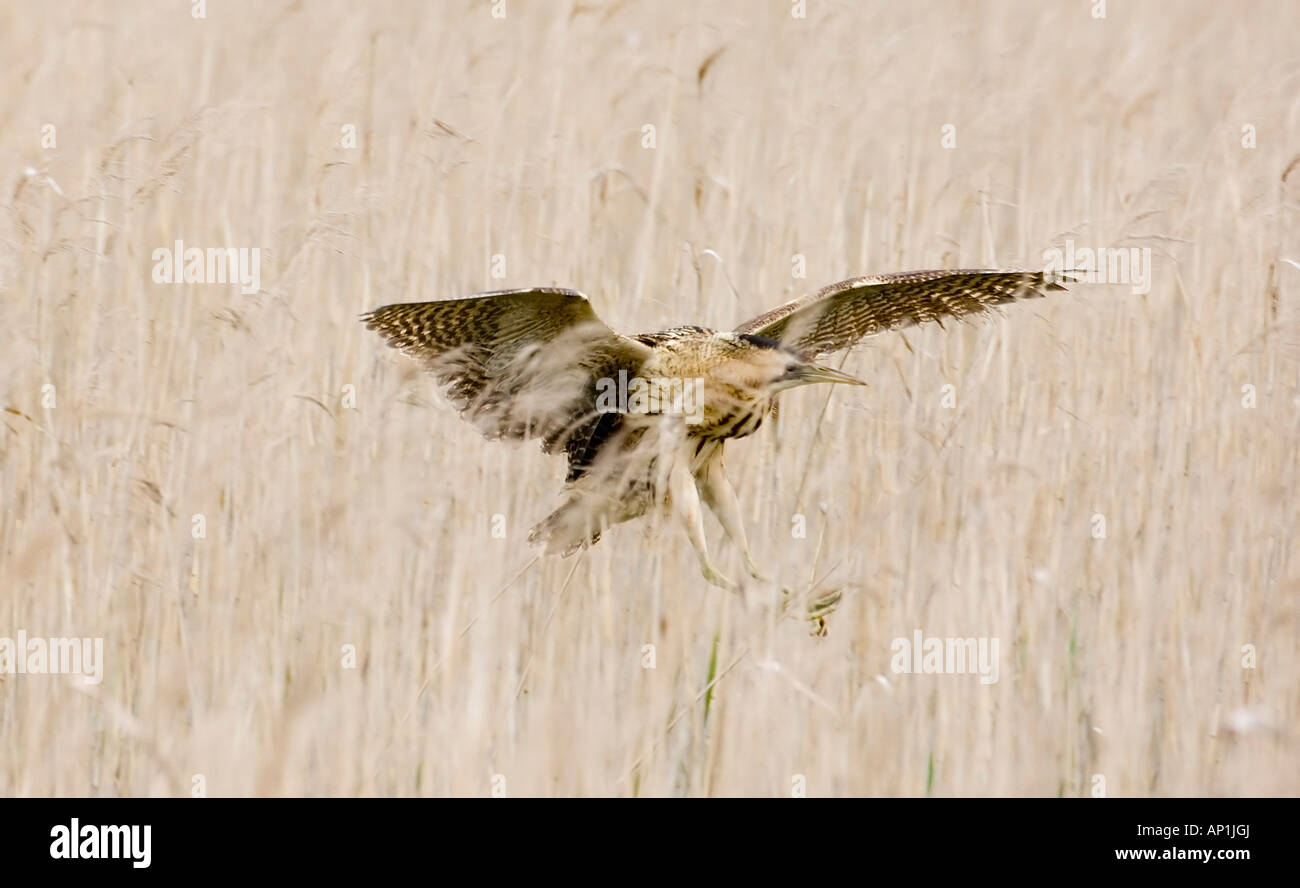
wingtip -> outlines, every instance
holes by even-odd
[[[1084,279],[1085,271],[1077,269],[1046,269],[1040,272],[1047,290],[1067,290],[1066,284],[1081,283]]]

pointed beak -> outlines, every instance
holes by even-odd
[[[826,382],[856,385],[866,385],[865,382],[836,370],[815,364],[808,364],[800,367],[794,375],[796,385]]]

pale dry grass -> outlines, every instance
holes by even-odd
[[[800,774],[810,795],[1088,795],[1099,773],[1110,795],[1298,793],[1300,595],[1296,493],[1300,483],[1300,340],[1296,300],[1300,255],[1300,74],[1293,3],[1111,3],[1102,22],[1082,3],[810,3],[803,22],[783,3],[509,3],[504,22],[483,3],[211,3],[202,22],[182,4],[9,3],[0,12],[0,187],[0,418],[0,634],[104,636],[107,666],[98,688],[40,675],[0,679],[0,793],[22,795],[186,794],[201,773],[209,794],[487,795],[500,774],[509,794],[788,795]],[[1155,284],[1145,297],[1120,286],[1081,287],[986,322],[877,338],[845,364],[873,386],[787,394],[779,426],[728,449],[759,560],[790,584],[828,571],[848,592],[823,641],[792,620],[773,624],[763,588],[743,603],[703,583],[680,529],[625,525],[579,559],[543,561],[495,598],[530,557],[525,531],[554,505],[562,467],[530,446],[482,445],[415,370],[355,321],[365,308],[507,286],[556,283],[584,289],[610,324],[632,332],[685,321],[726,327],[801,291],[860,273],[940,266],[1038,265],[1043,249],[1072,237],[1081,245],[1151,247]],[[190,245],[263,248],[262,292],[244,297],[235,286],[153,284],[151,252],[180,238]],[[920,628],[928,635],[998,636],[1001,678],[890,674],[890,641]],[[709,536],[732,572],[739,561],[712,524]],[[491,254],[506,255],[506,280],[489,276]],[[359,148],[339,147],[343,125],[357,126]],[[792,515],[807,516],[808,539],[791,538]],[[57,126],[57,148],[40,147],[43,123]],[[791,278],[794,253],[807,256],[807,280]],[[358,669],[341,668],[343,645],[357,646]],[[719,681],[704,705],[715,642]],[[1092,514],[1105,514],[1106,539],[1092,539]],[[954,150],[939,144],[943,124],[957,126]],[[192,515],[206,517],[206,539],[191,538]],[[643,124],[657,126],[655,149],[641,147]]]

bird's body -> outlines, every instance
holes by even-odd
[[[639,366],[618,368],[631,377],[646,380],[648,391],[697,386],[698,404],[675,404],[666,394],[642,410],[631,404],[615,412],[598,412],[591,424],[591,444],[576,462],[571,459],[565,503],[531,531],[530,542],[544,544],[547,554],[568,553],[597,541],[604,528],[641,517],[660,504],[672,504],[671,487],[674,474],[683,472],[698,480],[719,469],[725,440],[753,435],[775,403],[765,384],[799,357],[760,337],[689,326],[633,337],[652,350]],[[764,351],[763,360],[755,361],[757,351]]]
[[[661,333],[638,336],[639,341],[653,344],[653,353],[639,371],[645,377],[702,381],[701,416],[690,432],[693,437],[717,441],[748,436],[758,429],[772,402],[757,371],[747,376],[738,376],[744,365],[736,366],[767,345],[756,337],[698,327],[682,327]],[[778,344],[773,342],[769,346],[774,349]]]
[[[688,325],[627,338],[598,320],[585,297],[575,291],[549,288],[503,291],[461,299],[383,306],[362,318],[394,346],[421,360],[438,380],[451,403],[488,438],[539,439],[546,452],[564,452],[569,460],[563,504],[532,529],[529,540],[549,553],[565,554],[598,541],[603,530],[667,504],[681,517],[707,579],[728,589],[737,587],[712,564],[704,538],[701,502],[709,507],[742,550],[750,573],[759,576],[749,554],[739,503],[723,468],[724,442],[755,434],[785,389],[816,382],[865,383],[812,362],[814,357],[850,347],[871,333],[914,323],[975,314],[995,305],[1062,287],[1049,275],[1039,272],[938,271],[860,278],[832,286],[768,312],[729,332]]]

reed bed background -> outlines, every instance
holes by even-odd
[[[1291,795],[1300,791],[1300,575],[1296,495],[1300,485],[1300,68],[1292,3],[1108,3],[970,2],[905,3],[772,2],[205,3],[9,3],[0,8],[0,423],[0,634],[103,637],[104,679],[0,674],[0,792],[9,795],[1048,795]],[[1086,284],[981,321],[878,336],[843,364],[871,386],[803,389],[784,395],[780,421],[727,449],[757,556],[786,585],[844,589],[825,639],[774,613],[775,588],[752,585],[743,601],[705,584],[680,528],[648,521],[619,527],[584,555],[529,564],[526,530],[555,506],[564,467],[531,445],[487,445],[438,398],[432,381],[356,321],[366,308],[538,283],[581,288],[610,325],[632,333],[687,322],[725,328],[798,294],[856,274],[935,267],[1041,266],[1045,248],[1150,248],[1150,289]],[[1000,639],[999,679],[894,672],[893,640],[929,635]],[[260,249],[260,285],[154,282],[155,249],[185,246]],[[734,575],[740,560],[711,523],[709,540]]]

